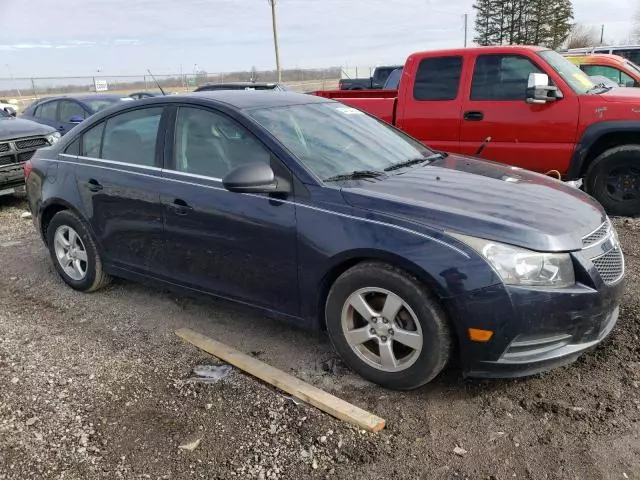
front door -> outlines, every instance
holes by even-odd
[[[116,266],[139,272],[160,275],[166,272],[163,257],[165,253],[162,216],[159,191],[163,180],[161,175],[163,135],[158,135],[164,107],[148,107],[129,110],[111,117],[88,130],[81,136],[80,156],[63,154],[64,160],[76,162],[75,173],[78,190],[88,219],[108,262]]]
[[[261,142],[248,130],[227,116],[217,111],[181,105],[177,110],[171,153],[166,154],[172,158],[164,172],[165,182],[161,194],[164,213],[167,248],[167,266],[172,277],[195,288],[262,307],[293,315],[298,314],[297,250],[295,208],[293,204],[268,195],[232,193],[224,189],[221,180],[230,170],[244,163],[255,162],[270,162],[276,171],[283,168]]]
[[[571,94],[561,99],[543,104],[530,104],[526,102],[526,92],[529,74],[543,71],[526,57],[512,54],[487,55],[476,56],[470,92],[463,103],[460,152],[473,156],[485,140],[490,139],[481,156],[487,159],[518,166],[543,173],[553,169],[563,171],[568,167],[575,145],[579,107],[577,98]]]

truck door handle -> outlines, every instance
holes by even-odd
[[[95,179],[91,178],[88,182],[88,186],[89,190],[93,192],[97,192],[103,189],[103,186]]]
[[[484,116],[483,112],[479,111],[468,111],[464,113],[464,119],[470,121],[479,121],[483,120]]]
[[[180,199],[175,199],[173,203],[171,206],[177,215],[186,215],[191,211],[193,210],[184,200]]]

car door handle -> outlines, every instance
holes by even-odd
[[[103,189],[103,186],[96,180],[92,178],[88,182],[88,186],[89,190],[93,192],[97,192]]]
[[[470,121],[479,121],[483,120],[484,116],[483,112],[479,111],[468,111],[464,113],[464,119]]]
[[[177,215],[186,215],[191,211],[193,210],[184,200],[180,199],[175,199],[173,203],[171,206]]]

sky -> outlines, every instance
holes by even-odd
[[[0,0],[0,18],[4,27],[0,32],[0,77],[8,77],[93,75],[100,71],[103,75],[143,75],[149,67],[155,75],[203,70],[210,73],[252,69],[274,69],[274,59],[270,9],[268,0],[39,0]],[[401,63],[414,51],[463,46],[463,20],[465,12],[469,14],[469,39],[473,37],[473,0],[277,0],[277,14],[282,68],[303,68]],[[633,14],[640,7],[640,0],[574,0],[575,21],[598,28],[605,24],[605,40],[617,42],[628,42]]]

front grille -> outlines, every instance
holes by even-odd
[[[598,229],[586,236],[582,238],[583,249],[598,242],[604,239],[608,234],[611,228],[611,224],[608,218]]]
[[[1,144],[0,145],[0,152],[7,152],[10,150],[10,146],[9,143],[3,143]]]
[[[32,139],[20,140],[14,141],[17,148],[22,150],[27,149],[38,148],[49,145],[45,138],[30,138]]]
[[[18,154],[17,157],[18,162],[25,162],[29,160],[34,155],[35,151],[34,149],[34,151],[24,152]]]
[[[0,166],[4,166],[14,164],[15,162],[15,156],[13,155],[9,155],[7,156],[1,156],[0,159]]]
[[[591,259],[603,282],[608,285],[614,284],[621,279],[624,273],[624,261],[623,254],[619,246],[617,246],[601,256]]]

